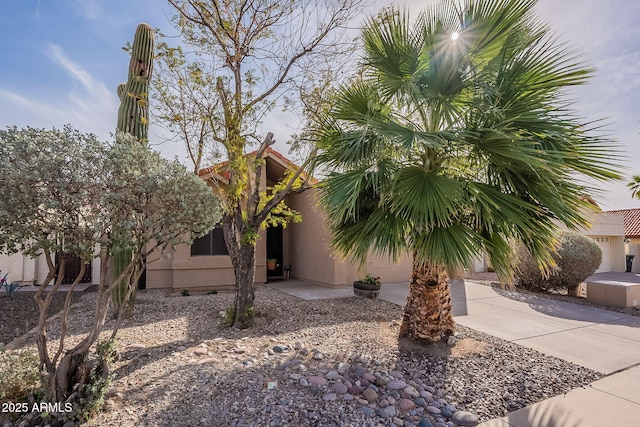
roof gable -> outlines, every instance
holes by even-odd
[[[288,170],[297,170],[299,166],[289,159],[271,147],[267,147],[263,155],[268,169],[274,167],[278,170],[278,174],[284,176],[284,173]],[[198,176],[202,178],[212,178],[224,181],[229,180],[228,163],[228,159],[216,165],[200,169],[198,172]],[[248,157],[255,157],[258,151],[254,151],[245,155]],[[310,175],[309,182],[314,183],[319,181]],[[300,177],[305,180],[306,174],[302,173]]]

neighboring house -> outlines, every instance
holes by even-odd
[[[634,255],[631,272],[636,273],[640,273],[640,209],[634,209],[615,210],[603,212],[604,215],[613,216],[622,216],[624,220],[625,250],[626,255]]]
[[[587,214],[589,218],[590,227],[578,231],[594,240],[600,248],[602,252],[602,261],[595,273],[614,272],[624,272],[626,267],[625,262],[625,223],[623,220],[623,216],[613,211],[609,212],[595,212]],[[489,266],[488,256],[476,258],[471,267],[471,272],[481,272],[486,271]],[[587,200],[597,208],[597,204],[591,198],[587,196]],[[567,228],[560,225],[560,229]]]
[[[625,242],[623,217],[621,215],[609,214],[605,212],[591,213],[591,227],[581,231],[587,236],[592,238],[598,245],[602,252],[602,261],[595,273],[614,272],[625,272]]]
[[[11,282],[16,281],[26,284],[42,284],[46,278],[48,271],[48,267],[44,256],[40,256],[35,259],[18,254],[8,255],[0,254],[0,262],[1,278],[8,272],[7,280]],[[67,264],[63,281],[66,284],[72,283],[80,271],[80,260],[76,257],[71,257]],[[100,261],[96,258],[91,263],[91,268],[87,269],[80,283],[97,283],[100,276]]]

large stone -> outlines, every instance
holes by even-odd
[[[418,399],[417,397],[414,401],[415,404],[420,407],[426,408],[428,405],[425,399],[420,397]]]
[[[388,382],[388,380],[386,378],[379,376],[375,379],[374,383],[375,385],[380,386],[385,386]]]
[[[352,374],[354,378],[359,378],[363,376],[366,372],[363,368],[359,367],[356,367],[353,372],[353,374]]]
[[[411,386],[406,386],[403,391],[409,396],[413,398],[416,398],[420,396],[420,394],[415,388]]]
[[[434,406],[428,406],[427,409],[428,412],[435,415],[439,415],[441,412],[442,411],[438,408]]]
[[[384,411],[387,415],[391,416],[395,416],[397,413],[396,408],[393,406],[389,406],[385,408],[384,407]]]
[[[344,394],[348,392],[348,387],[342,383],[338,382],[332,386],[333,391],[339,394]]]
[[[371,417],[372,417],[375,415],[375,411],[372,409],[366,406],[363,406],[359,408],[361,412],[363,412],[366,416]]]
[[[124,349],[127,350],[133,350],[144,349],[146,346],[143,344],[138,343],[134,343],[129,345]]]
[[[325,378],[329,380],[336,380],[342,377],[341,376],[337,371],[331,370],[333,371],[329,371],[326,375],[325,373]]]
[[[320,376],[310,376],[308,379],[309,383],[312,385],[322,386],[327,384],[327,380],[324,378]]]
[[[362,387],[355,385],[349,388],[348,387],[348,392],[353,395],[358,395],[362,394],[364,390],[363,389]]]
[[[390,415],[383,410],[379,408],[375,410],[377,416],[384,420],[385,420],[389,419]]]
[[[363,391],[363,396],[367,401],[372,402],[376,401],[378,397],[378,394],[372,389],[368,388]]]
[[[478,416],[472,413],[464,411],[457,411],[452,415],[451,420],[457,425],[461,427],[476,427],[479,421]]]
[[[386,385],[388,389],[395,390],[399,390],[403,389],[407,386],[405,382],[405,381],[399,379],[388,381]]]
[[[376,377],[372,374],[368,372],[365,372],[362,376],[362,378],[370,382],[370,383],[374,383],[376,381]]]
[[[285,345],[279,345],[281,344],[274,346],[272,350],[276,353],[285,353],[290,351],[289,347]]]
[[[326,401],[333,401],[337,399],[337,395],[334,393],[328,393],[324,395],[323,396],[323,400]]]
[[[415,408],[415,404],[412,400],[408,399],[401,399],[399,402],[399,406],[401,410],[406,411],[407,411],[411,410]]]
[[[213,363],[219,363],[219,360],[215,358],[205,358],[198,361],[198,363],[199,365]]]

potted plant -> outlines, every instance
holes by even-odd
[[[273,271],[276,270],[277,266],[277,260],[275,259],[267,259],[267,270]]]
[[[367,274],[363,279],[357,280],[353,282],[354,295],[370,299],[378,299],[381,286],[380,277],[375,277],[369,274]]]

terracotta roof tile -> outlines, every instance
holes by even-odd
[[[629,238],[636,237],[640,237],[640,208],[630,209],[607,211],[601,213],[607,215],[622,215],[624,219],[624,224],[625,236]]]

